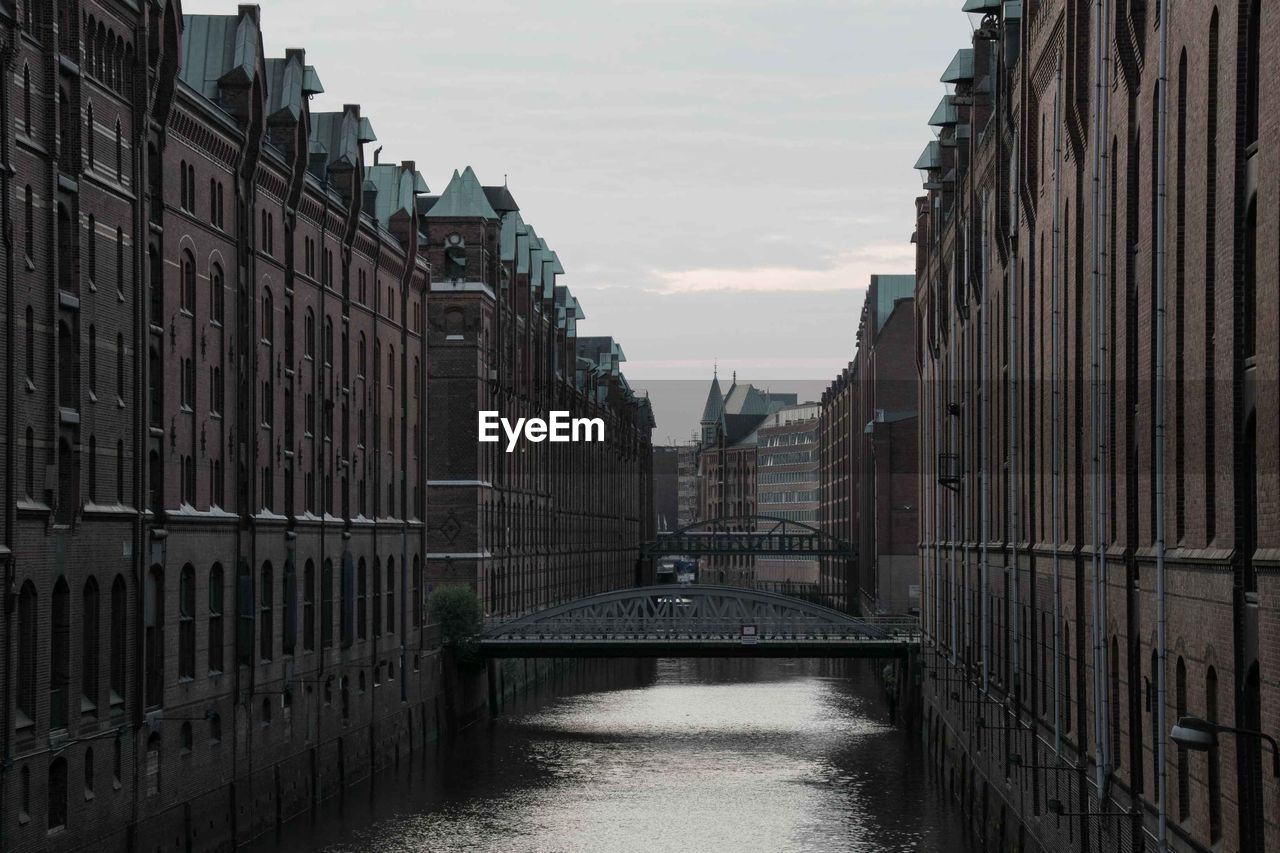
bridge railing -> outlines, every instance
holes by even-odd
[[[758,642],[781,641],[882,641],[888,643],[914,643],[920,640],[919,620],[909,617],[868,617],[847,625],[838,625],[800,619],[765,619],[747,620],[673,614],[669,616],[556,617],[525,625],[514,624],[504,629],[503,622],[490,622],[482,639],[497,641],[520,641],[539,640],[562,641],[584,640],[599,641],[717,641],[750,639]]]

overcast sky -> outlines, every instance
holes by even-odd
[[[587,315],[579,333],[617,337],[629,359],[625,373],[640,387],[656,380],[710,378],[713,364],[756,380],[825,379],[835,375],[853,355],[853,325],[870,273],[913,272],[913,199],[921,192],[914,161],[930,137],[926,122],[945,89],[937,80],[957,48],[970,44],[971,25],[958,0],[453,0],[260,0],[267,56],[302,46],[327,90],[311,104],[318,111],[358,102],[378,135],[384,161],[414,160],[434,193],[442,190],[453,170],[471,164],[484,184],[500,184],[506,175],[523,215],[558,252],[568,273],[560,279],[580,298]],[[235,14],[235,0],[184,0],[185,13]],[[686,430],[674,421],[660,425],[657,437]]]

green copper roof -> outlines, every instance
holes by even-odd
[[[412,217],[415,209],[414,190],[418,178],[417,173],[392,164],[379,164],[365,168],[366,188],[371,184],[376,192],[376,198],[374,209],[368,212],[384,227],[388,227],[392,217],[402,212]]]
[[[966,0],[963,7],[962,11],[966,12],[981,13],[986,13],[999,11],[1002,5],[1001,0]]]
[[[709,390],[701,419],[701,423],[712,423],[720,421],[724,410],[724,401],[717,375],[713,375],[713,381]]]
[[[1022,4],[1021,0],[1006,0],[1003,4],[1003,16],[1005,20],[1015,20],[1022,18]]]
[[[360,163],[360,144],[357,138],[357,122],[354,112],[343,112],[311,113],[311,138],[310,153],[324,155],[324,165],[338,164],[354,168]]]
[[[506,214],[502,218],[502,225],[500,236],[499,256],[501,261],[508,262],[517,260],[518,234],[524,224],[518,211]]]
[[[303,88],[303,94],[310,95],[324,93],[325,90],[314,67],[310,65],[306,65],[304,69]]]
[[[517,274],[527,274],[529,270],[530,227],[521,220],[517,223],[516,230],[515,256]]]
[[[297,57],[270,58],[265,61],[267,86],[266,111],[268,120],[291,120],[295,122],[301,118],[303,94],[304,67]]]
[[[954,125],[958,123],[958,114],[951,95],[944,95],[942,99],[928,122],[929,126],[938,127],[946,127]]]
[[[360,143],[368,143],[377,141],[376,135],[368,118],[361,117],[357,132],[357,138]]]
[[[899,299],[912,298],[915,292],[916,279],[914,275],[886,275],[876,274],[871,276],[875,300],[875,330],[877,334],[892,312],[894,306]]]
[[[525,272],[529,273],[531,289],[540,287],[542,266],[542,242],[531,225],[528,228],[529,253]]]
[[[914,169],[932,169],[941,167],[941,146],[939,142],[935,140],[928,143],[915,164]]]
[[[185,15],[182,37],[182,58],[181,79],[211,101],[219,101],[219,83],[247,85],[255,75],[260,44],[260,32],[252,17],[246,14],[242,16],[228,15]]]
[[[962,48],[957,52],[940,79],[944,83],[954,83],[971,81],[974,77],[974,52],[972,48]]]
[[[426,213],[426,217],[439,218],[481,218],[497,220],[497,216],[489,202],[472,168],[468,166],[461,174],[455,171],[448,185],[435,205]]]

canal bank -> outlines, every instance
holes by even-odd
[[[937,792],[916,737],[890,724],[876,663],[853,661],[711,660],[604,661],[604,669],[523,680],[529,687],[500,690],[501,714],[433,743],[414,759],[348,788],[342,798],[258,840],[250,849],[304,852],[379,849],[438,851],[801,851],[962,850],[963,823]],[[502,683],[524,671],[525,662],[505,663]]]

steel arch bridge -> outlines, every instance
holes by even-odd
[[[677,555],[694,557],[705,556],[751,555],[758,556],[783,555],[856,559],[857,553],[855,546],[806,523],[767,515],[740,515],[700,521],[670,532],[658,533],[654,541],[643,546],[642,553],[647,558]]]
[[[793,597],[744,588],[695,584],[638,587],[600,594],[559,605],[512,620],[490,622],[477,642],[481,651],[488,657],[907,657],[920,646],[919,620],[908,617],[855,617]]]

